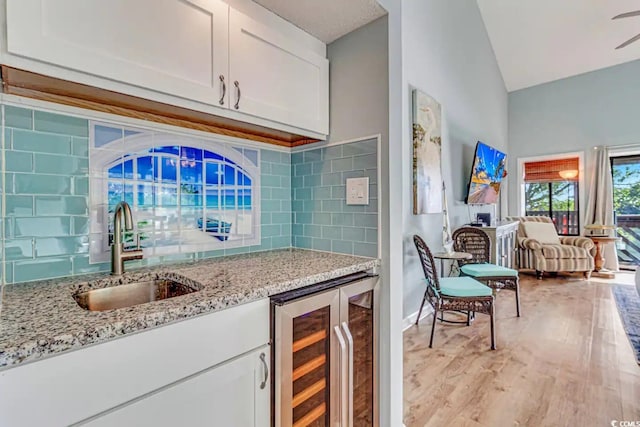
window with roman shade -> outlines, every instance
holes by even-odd
[[[568,158],[553,159],[528,162],[524,163],[525,203],[526,215],[533,216],[540,215],[552,218],[559,235],[579,235],[580,231],[579,218],[579,176],[580,166],[578,157],[566,157]]]

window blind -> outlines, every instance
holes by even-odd
[[[532,162],[526,162],[524,166],[525,183],[547,182],[579,181],[579,157],[571,158],[558,159]]]

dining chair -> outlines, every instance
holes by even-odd
[[[457,311],[481,313],[490,315],[491,349],[496,350],[494,296],[491,288],[480,282],[470,277],[455,277],[439,278],[432,253],[422,238],[415,234],[413,238],[425,276],[426,290],[418,314],[416,325],[418,324],[422,310],[426,301],[430,303],[434,310],[429,347],[432,348],[438,312],[451,311]]]
[[[491,243],[489,236],[482,230],[476,227],[462,227],[454,231],[452,238],[454,243],[454,250],[457,252],[466,252],[473,256],[469,259],[458,260],[461,275],[471,277],[479,281],[484,283],[495,291],[503,289],[507,289],[515,292],[516,306],[516,312],[518,317],[520,317],[520,298],[519,275],[517,270],[490,263]]]

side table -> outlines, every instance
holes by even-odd
[[[449,253],[443,252],[433,253],[433,257],[440,260],[440,276],[444,278],[444,260],[448,260],[455,261],[456,266],[458,260],[467,260],[472,258],[472,254],[463,252],[455,252]],[[449,273],[449,277],[453,271],[453,267],[454,263],[452,263]]]
[[[595,276],[603,278],[611,279],[615,278],[615,274],[612,272],[603,268],[605,260],[602,253],[602,249],[604,245],[618,241],[620,238],[618,237],[600,236],[587,236],[593,241],[595,245],[596,251],[594,258],[594,262],[595,266],[594,270]]]

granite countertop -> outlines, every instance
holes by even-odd
[[[345,275],[371,269],[379,265],[379,261],[375,259],[297,249],[285,249],[257,253],[231,256],[168,266],[150,267],[129,272],[119,278],[105,274],[81,276],[5,286],[0,313],[0,369],[35,360],[87,345],[100,343],[115,338],[183,319],[249,302],[287,291]],[[167,277],[201,290],[186,295],[131,307],[101,312],[83,310],[75,301],[72,295],[87,290],[158,278]]]

